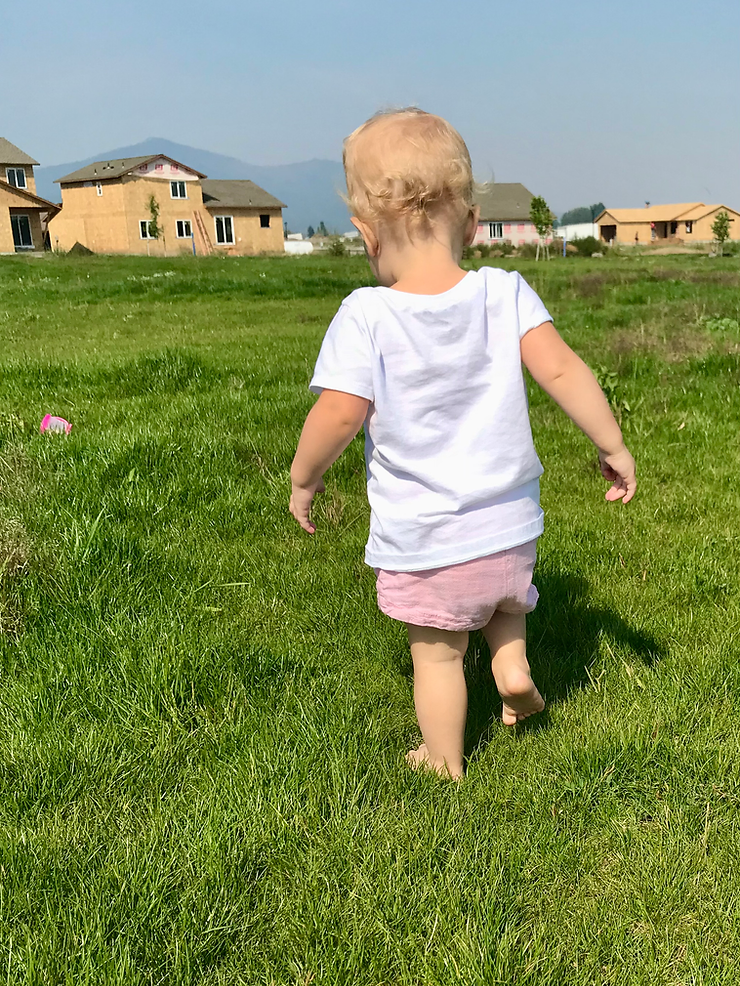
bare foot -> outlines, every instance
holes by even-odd
[[[543,710],[545,703],[530,675],[523,672],[508,675],[505,687],[498,686],[499,693],[503,701],[502,720],[504,724],[512,726],[526,718]]]
[[[419,747],[410,751],[406,755],[406,762],[412,769],[417,770],[421,769],[433,771],[446,779],[460,780],[463,776],[463,771],[461,766],[459,771],[451,770],[445,761],[438,763],[433,762],[429,755],[426,745],[422,743]]]

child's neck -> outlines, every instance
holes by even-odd
[[[396,290],[408,293],[433,295],[445,292],[460,282],[466,273],[459,265],[462,250],[443,236],[386,243],[382,243],[381,258],[382,283]]]

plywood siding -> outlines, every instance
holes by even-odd
[[[43,210],[35,206],[21,194],[16,192],[11,188],[5,186],[0,189],[0,253],[10,253],[15,251],[12,233],[11,214],[27,215],[29,219],[34,249],[39,250],[43,249],[43,233],[41,225],[41,214]]]
[[[277,208],[245,209],[211,208],[206,213],[209,233],[215,252],[231,255],[255,255],[261,253],[284,252],[284,242],[282,210]],[[235,244],[220,244],[216,243],[215,217],[228,215],[233,218]],[[263,213],[270,216],[270,228],[261,228],[260,217]]]
[[[14,245],[9,210],[2,201],[2,196],[0,192],[0,254],[14,252]]]
[[[37,194],[35,178],[33,171],[33,166],[27,165],[19,165],[7,164],[0,162],[0,179],[7,182],[7,168],[17,169],[22,168],[25,173],[26,181],[26,186],[25,190],[33,194]]]
[[[96,184],[80,183],[63,186],[63,210],[50,224],[52,248],[67,252],[77,240],[96,253],[170,255],[193,252],[190,239],[178,240],[176,236],[176,223],[177,219],[191,221],[196,236],[194,211],[203,209],[201,188],[197,182],[187,181],[186,186],[188,198],[172,198],[169,182],[147,177],[126,176],[118,180],[102,182],[102,195],[98,194]],[[140,233],[140,221],[150,221],[149,200],[153,194],[159,206],[159,222],[164,234],[158,241],[142,239]]]
[[[693,223],[692,234],[686,236],[686,240],[691,240],[708,242],[714,240],[714,235],[711,229],[712,224],[716,221],[717,214],[722,211],[726,211],[731,220],[729,236],[730,240],[740,240],[740,213],[728,208],[725,209],[719,208]]]

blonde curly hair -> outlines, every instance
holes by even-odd
[[[474,183],[469,152],[460,134],[443,118],[414,107],[378,112],[344,140],[343,160],[347,184],[347,201],[353,215],[362,221],[387,227],[403,222],[409,233],[427,233],[439,222],[462,228],[473,210]]]

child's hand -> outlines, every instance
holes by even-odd
[[[319,480],[317,484],[305,487],[292,484],[292,492],[289,506],[290,512],[304,530],[311,534],[315,533],[316,527],[310,519],[310,510],[314,495],[325,491],[323,480]]]
[[[609,454],[599,450],[599,459],[601,471],[605,479],[612,482],[612,486],[607,490],[605,497],[607,501],[615,501],[621,498],[623,503],[629,502],[634,495],[636,488],[635,462],[632,456],[623,445],[620,450],[615,453]]]

